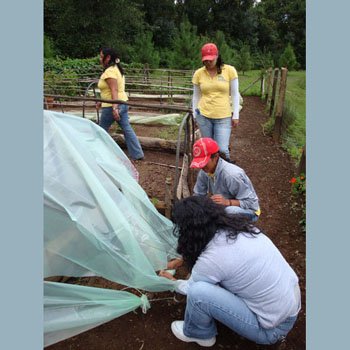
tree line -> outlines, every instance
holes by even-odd
[[[200,66],[200,47],[207,42],[215,42],[225,62],[235,65],[240,70],[281,65],[283,57],[288,57],[289,69],[298,68],[305,69],[305,0],[263,0],[259,2],[251,0],[75,0],[44,0],[44,57],[88,58],[97,56],[101,47],[110,46],[116,49],[122,61],[128,63],[134,62],[147,63],[152,67],[163,67],[183,69],[193,69]]]

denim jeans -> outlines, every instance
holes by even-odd
[[[273,344],[284,338],[292,328],[297,318],[297,315],[287,319],[275,328],[271,329],[265,329],[260,326],[255,313],[251,311],[243,300],[229,291],[217,285],[206,282],[199,281],[193,283],[190,287],[187,293],[187,301],[184,326],[183,331],[186,336],[201,339],[208,339],[213,337],[218,333],[214,319],[224,324],[238,334],[246,338],[259,344]]]
[[[229,147],[229,143],[231,132],[232,124],[231,117],[224,118],[220,119],[216,119],[208,118],[200,114],[199,110],[196,108],[196,118],[197,124],[200,130],[202,137],[208,137],[214,139],[217,143],[219,147],[220,151],[224,153],[229,160],[230,158]]]
[[[129,106],[121,104],[117,106],[120,118],[117,122],[121,128],[125,137],[125,141],[129,154],[132,159],[139,159],[144,157],[144,155],[139,141],[136,135],[129,122],[128,116],[128,112]],[[103,106],[99,125],[108,132],[109,128],[115,120],[113,114],[112,107],[104,107]]]
[[[240,207],[236,206],[229,206],[225,208],[225,211],[229,214],[235,214],[244,215],[248,216],[251,220],[252,222],[256,222],[258,220],[259,216],[255,214],[254,210],[250,209],[244,209]]]

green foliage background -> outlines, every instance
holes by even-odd
[[[263,0],[257,4],[254,0],[233,1],[229,0],[187,0],[181,1],[161,0],[44,0],[44,24],[45,42],[50,44],[50,53],[44,57],[95,58],[102,46],[110,46],[116,49],[122,61],[128,63],[134,62],[149,63],[150,67],[159,67],[190,69],[198,66],[200,45],[211,40],[217,44],[225,62],[232,64],[239,62],[245,67],[256,69],[261,68],[261,61],[255,57],[268,54],[277,66],[280,57],[289,44],[293,48],[297,64],[301,68],[305,68],[305,0],[282,1],[276,0]],[[242,59],[239,54],[242,49],[246,58]]]

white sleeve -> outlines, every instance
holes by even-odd
[[[179,279],[176,281],[177,285],[175,291],[183,295],[187,295],[188,290],[194,282],[203,281],[208,283],[215,284],[219,282],[215,277],[212,277],[204,275],[199,274],[192,270],[192,274],[188,280],[183,280]]]
[[[194,119],[196,116],[195,109],[197,109],[198,105],[198,103],[201,97],[201,93],[199,85],[193,84],[193,90],[192,107]]]
[[[239,119],[239,102],[240,98],[239,91],[239,87],[238,78],[234,78],[236,79],[231,80],[230,85],[231,89],[231,93],[233,104],[233,111],[234,109],[233,119]]]

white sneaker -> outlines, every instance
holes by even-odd
[[[210,347],[214,345],[216,341],[216,337],[215,336],[209,339],[200,339],[188,337],[184,335],[183,330],[184,321],[173,321],[171,325],[171,329],[174,335],[179,339],[185,342],[195,342],[201,346],[206,347]]]

